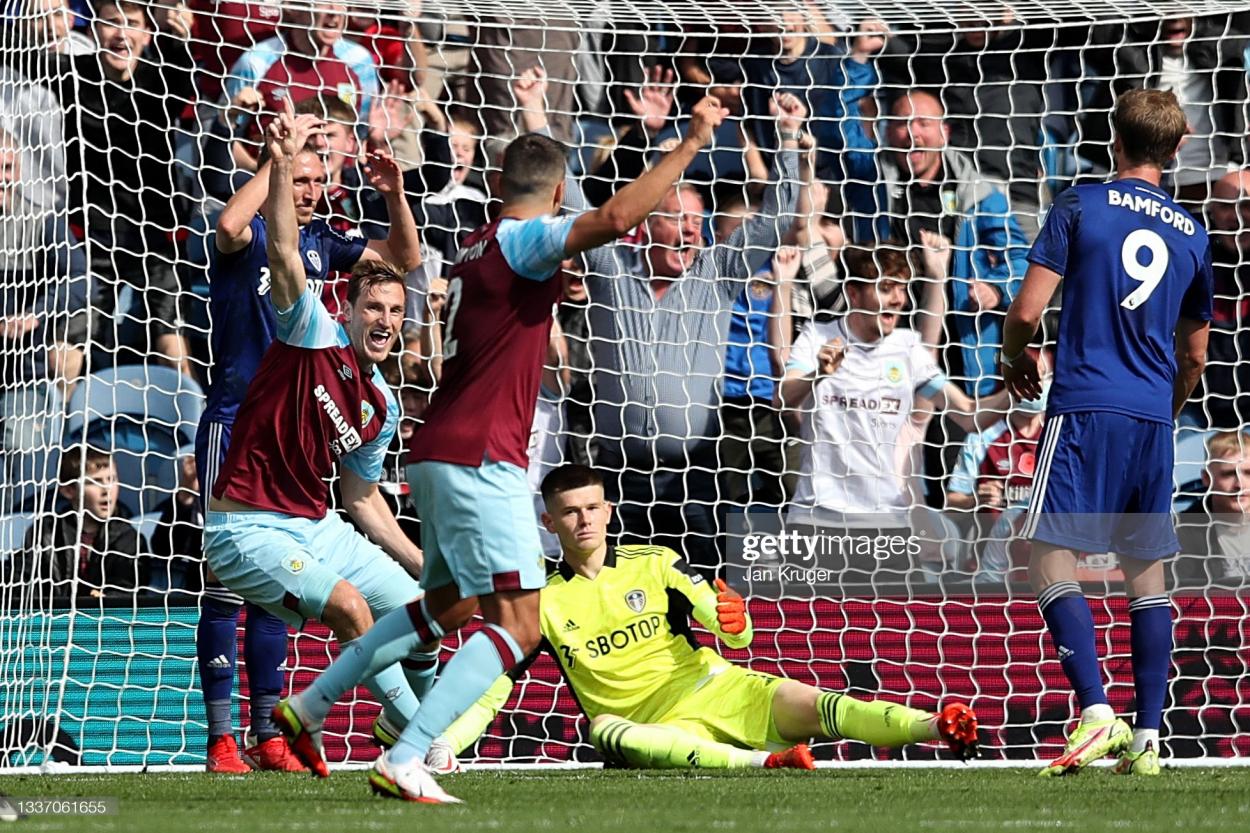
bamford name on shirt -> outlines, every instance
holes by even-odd
[[[1111,189],[1107,191],[1108,204],[1112,206],[1119,206],[1152,217],[1157,217],[1164,223],[1171,226],[1187,235],[1193,235],[1195,230],[1194,221],[1183,213],[1163,204],[1151,196],[1147,195],[1135,195]]]
[[[323,385],[318,384],[314,391],[317,400],[334,425],[339,436],[337,440],[331,443],[331,447],[337,456],[342,456],[362,446],[362,440],[358,431],[347,422]]]

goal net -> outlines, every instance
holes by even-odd
[[[1250,753],[1250,638],[1244,587],[1250,564],[1240,513],[1246,504],[1247,329],[1242,326],[1250,189],[1245,146],[1250,5],[1220,2],[894,2],[660,3],[601,0],[439,3],[12,0],[0,39],[0,765],[203,765],[207,727],[195,643],[205,589],[192,450],[209,386],[233,372],[213,355],[210,265],[222,209],[256,172],[263,128],[285,97],[329,119],[320,217],[349,237],[385,238],[387,217],[363,170],[362,153],[383,149],[397,158],[423,239],[423,265],[408,276],[409,315],[401,350],[382,370],[402,401],[403,421],[382,486],[408,530],[417,535],[400,460],[433,390],[429,330],[460,240],[493,213],[502,148],[518,132],[542,129],[569,147],[569,204],[600,206],[685,136],[694,104],[712,94],[729,113],[660,211],[606,255],[568,261],[531,442],[531,483],[561,462],[591,463],[606,476],[621,539],[671,545],[706,575],[723,575],[748,596],[756,640],[731,660],[819,687],[927,707],[962,699],[979,712],[986,758],[1032,760],[1059,750],[1074,702],[1026,580],[1018,532],[1032,479],[1041,404],[1017,408],[984,433],[912,393],[917,364],[931,363],[983,408],[1001,384],[996,363],[1004,316],[1051,203],[1075,182],[1105,178],[1112,167],[1110,111],[1117,94],[1140,86],[1175,91],[1192,129],[1162,184],[1212,233],[1217,285],[1208,369],[1176,427],[1175,501],[1184,553],[1168,565],[1175,643],[1162,741],[1171,757],[1221,759]],[[490,763],[595,762],[585,725],[554,661],[537,661],[467,759]],[[784,417],[773,401],[781,372],[834,332],[846,343],[890,301],[844,281],[865,269],[904,278],[897,325],[914,347],[899,359],[856,353],[857,382],[818,395]],[[1079,562],[1114,708],[1134,710],[1125,579],[1113,554],[1085,553]],[[788,561],[778,542],[826,511],[842,536],[905,540],[903,550]],[[368,762],[374,705],[362,688],[336,707],[324,736],[334,762]],[[286,683],[300,690],[335,654],[328,630],[313,621],[290,636]],[[842,741],[815,747],[822,759],[939,759],[930,746],[889,753]],[[778,95],[801,104],[808,179],[777,115]],[[241,626],[234,726],[246,728],[249,692]],[[340,313],[345,281],[316,263],[325,304]],[[1058,297],[1042,323],[1048,344],[1056,339]]]

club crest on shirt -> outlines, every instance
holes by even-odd
[[[362,429],[368,426],[373,417],[375,412],[373,407],[369,402],[361,400],[361,427]]]
[[[288,555],[281,562],[283,568],[293,575],[297,575],[302,572],[305,566],[304,560],[294,555]]]
[[[897,384],[901,382],[904,374],[902,366],[900,362],[891,360],[885,366],[884,374],[887,381],[892,384]]]
[[[338,98],[348,105],[355,106],[356,98],[356,88],[354,84],[350,82],[344,82],[338,84],[336,88]]]
[[[625,600],[630,609],[637,613],[641,613],[646,606],[646,595],[641,589],[635,589],[628,592],[625,596]]]
[[[322,261],[319,251],[314,249],[310,249],[305,252],[305,255],[309,264],[316,272],[320,273],[322,269]]]

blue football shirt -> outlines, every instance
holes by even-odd
[[[213,361],[212,377],[202,421],[232,424],[264,354],[277,335],[277,321],[269,300],[270,276],[267,255],[267,231],[264,219],[258,216],[251,221],[252,239],[243,249],[229,254],[216,251],[210,267],[210,312],[212,324],[211,341]],[[309,286],[318,298],[329,273],[351,271],[365,249],[365,241],[350,239],[330,228],[324,221],[317,219],[300,229],[300,249]]]
[[[1054,378],[1047,409],[1049,415],[1088,411],[1109,411],[1171,424],[1175,358],[1175,330],[1180,317],[1207,322],[1212,316],[1213,276],[1207,232],[1160,188],[1135,178],[1110,182],[1072,187],[1058,196],[1029,255],[1029,260],[1064,276]]]

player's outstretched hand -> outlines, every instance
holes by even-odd
[[[706,96],[695,105],[686,137],[699,143],[700,148],[706,146],[711,140],[715,131],[729,115],[729,111],[721,105],[719,99],[711,96]]]
[[[402,173],[391,154],[387,151],[378,149],[366,154],[363,161],[363,171],[371,186],[382,194],[403,193],[403,180]]]
[[[719,626],[724,633],[734,635],[742,633],[746,628],[746,603],[740,594],[728,586],[723,579],[715,579],[715,586],[718,592],[717,599],[717,612]]]
[[[1042,395],[1042,385],[1037,361],[1038,357],[1035,350],[1027,348],[1008,364],[1005,356],[1000,356],[1000,369],[1008,390],[1016,401],[1027,401],[1036,399]]]

